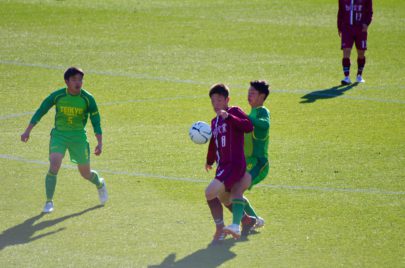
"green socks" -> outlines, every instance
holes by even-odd
[[[244,214],[244,210],[245,206],[246,203],[244,199],[233,199],[232,202],[233,223],[234,224],[240,225],[241,220]]]
[[[49,171],[47,175],[46,174],[45,183],[46,192],[47,202],[48,202],[52,201],[56,186],[57,174],[55,174],[50,171]]]
[[[244,198],[245,202],[245,206],[244,210],[248,215],[256,218],[258,217],[254,210],[249,201],[245,196]]]
[[[90,180],[90,182],[94,184],[98,189],[102,187],[103,185],[101,181],[97,172],[93,170],[90,172],[92,172],[92,176]]]
[[[56,186],[57,178],[57,174],[55,174],[50,171],[46,174],[45,183],[47,202],[49,202],[53,200],[53,198]],[[101,188],[103,185],[96,171],[92,170],[92,177],[90,180],[90,182],[94,184],[97,188]]]

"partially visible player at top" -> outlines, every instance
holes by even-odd
[[[270,92],[268,81],[262,80],[250,81],[250,86],[248,90],[248,102],[251,107],[251,111],[248,116],[254,127],[253,132],[247,133],[245,134],[244,143],[244,150],[247,166],[245,175],[240,182],[236,183],[236,187],[242,187],[241,191],[246,190],[246,185],[250,189],[255,185],[265,179],[269,171],[268,148],[269,142],[270,120],[270,111],[263,105]],[[244,200],[245,204],[244,208],[246,215],[243,216],[242,221],[242,227],[241,236],[247,236],[251,229],[256,229],[264,226],[264,219],[258,216],[247,198],[244,195]],[[228,209],[232,211],[232,206],[230,206],[230,202],[229,193],[225,192],[220,194],[220,199]]]
[[[207,171],[211,169],[215,161],[217,165],[215,178],[210,183],[205,191],[206,199],[216,226],[216,232],[212,241],[214,244],[221,241],[225,238],[223,215],[223,208],[218,196],[220,192],[230,191],[232,200],[233,218],[233,223],[240,223],[244,209],[243,193],[233,186],[244,176],[246,169],[246,164],[243,147],[244,141],[244,133],[252,132],[253,126],[246,114],[238,107],[229,107],[229,88],[223,84],[215,84],[210,89],[209,94],[213,108],[216,114],[215,118],[211,121],[212,136],[209,145],[205,167]]]
[[[49,154],[50,167],[45,179],[46,197],[46,202],[42,212],[48,213],[52,212],[54,208],[53,199],[57,179],[57,175],[67,149],[72,162],[78,165],[78,169],[83,178],[87,179],[97,187],[99,196],[100,203],[103,204],[107,201],[108,197],[106,186],[104,179],[99,177],[98,173],[90,168],[90,150],[85,127],[89,116],[98,142],[94,152],[98,157],[102,152],[102,132],[100,124],[100,115],[94,97],[88,92],[82,88],[84,73],[81,69],[74,67],[70,67],[64,74],[64,79],[67,87],[58,90],[49,95],[42,103],[33,116],[28,126],[25,131],[21,136],[21,141],[27,142],[30,136],[31,131],[44,115],[55,105],[55,123],[50,135]]]
[[[339,4],[337,18],[338,33],[341,39],[341,48],[343,51],[342,67],[343,65],[344,79],[340,82],[344,85],[352,84],[350,77],[350,66],[351,68],[350,56],[353,43],[355,43],[357,50],[357,60],[358,68],[356,82],[361,83],[366,82],[362,77],[363,70],[366,62],[365,52],[367,49],[367,42],[368,28],[371,23],[373,13],[372,0],[339,0]]]

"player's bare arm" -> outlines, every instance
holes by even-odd
[[[29,140],[30,134],[35,125],[33,124],[29,124],[25,131],[24,132],[21,136],[21,141],[23,142],[27,142]]]
[[[95,152],[94,152],[96,156],[97,156],[101,155],[102,151],[102,134],[96,134],[96,136],[98,143],[96,147],[95,148]]]

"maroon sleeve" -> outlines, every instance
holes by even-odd
[[[229,111],[227,120],[234,126],[238,129],[246,133],[254,131],[253,130],[253,125],[246,114],[239,108],[238,107],[234,107],[230,110]]]
[[[344,13],[343,15],[344,10],[342,5],[342,1],[340,0],[338,2],[338,7],[337,22],[337,26],[339,31],[342,31],[342,27],[343,19]]]
[[[213,134],[212,136],[209,144],[207,155],[207,162],[205,162],[209,165],[213,165],[216,160],[216,146]],[[212,126],[211,127],[213,130]]]
[[[370,0],[366,2],[364,14],[364,22],[368,25],[370,25],[372,20],[373,12],[372,0]]]

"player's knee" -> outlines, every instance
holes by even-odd
[[[207,187],[205,191],[205,196],[207,200],[211,200],[215,198],[216,198],[216,194],[213,190],[208,187]]]
[[[49,169],[49,172],[55,175],[57,175],[59,170],[58,168],[53,168],[52,165]]]
[[[50,165],[49,171],[54,174],[57,174],[59,171],[61,164],[57,162],[51,162]]]
[[[231,198],[234,199],[241,199],[243,198],[243,194],[244,190],[240,187],[235,187],[237,188],[233,188],[231,192]]]
[[[228,198],[224,200],[221,200],[222,203],[226,206],[228,206],[232,204],[232,201]]]
[[[221,203],[223,203],[225,205],[229,205],[231,203],[229,199],[229,196],[227,195],[219,195],[218,198],[220,199]]]
[[[245,174],[242,180],[241,187],[244,188],[243,190],[247,189],[250,185],[252,181],[252,177],[249,173],[245,173]]]

